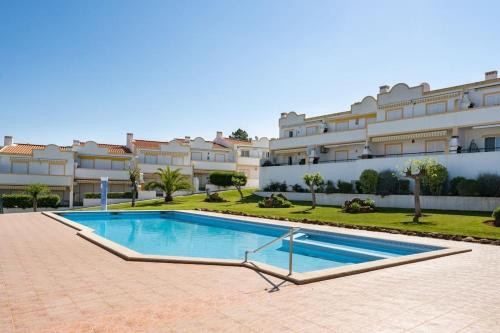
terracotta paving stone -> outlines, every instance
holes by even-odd
[[[285,283],[279,291],[271,292],[272,286],[256,273],[246,268],[138,262],[127,262],[76,235],[74,230],[38,213],[0,215],[0,332],[154,332],[352,332],[500,332],[500,247],[358,231],[352,233],[438,245],[472,248],[471,252],[301,286]],[[277,284],[279,279],[269,278]]]

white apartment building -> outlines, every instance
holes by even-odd
[[[434,90],[426,83],[413,87],[400,83],[392,87],[382,86],[376,98],[369,96],[352,105],[349,111],[307,118],[305,114],[298,114],[294,112],[282,113],[279,122],[279,139],[270,140],[270,157],[263,160],[260,176],[261,188],[272,181],[285,181],[290,185],[301,182],[302,175],[307,172],[321,172],[325,178],[335,181],[341,179],[346,181],[358,179],[364,169],[371,168],[380,171],[401,166],[411,157],[417,158],[427,155],[432,155],[449,169],[450,176],[476,177],[479,172],[500,172],[500,82],[495,71],[485,73],[485,80],[446,88]]]
[[[127,133],[126,145],[106,144],[91,141],[83,142],[74,139],[72,146],[42,145],[15,143],[12,136],[5,136],[3,146],[0,150],[0,193],[23,193],[28,184],[41,183],[48,185],[52,192],[59,195],[63,203],[72,207],[75,202],[82,202],[86,193],[100,192],[100,177],[109,177],[109,192],[130,192],[129,168],[136,163],[141,171],[143,184],[156,178],[155,172],[160,168],[170,167],[174,169],[180,169],[182,174],[192,181],[194,191],[203,191],[208,182],[208,175],[214,171],[243,171],[248,177],[248,186],[258,186],[259,160],[268,155],[270,141],[266,138],[244,141],[239,141],[223,137],[222,132],[217,132],[216,139],[211,142],[199,137],[192,139],[188,137],[166,141],[135,139],[132,133]]]

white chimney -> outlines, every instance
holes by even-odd
[[[497,70],[493,70],[495,71],[490,71],[485,73],[485,80],[493,80],[498,78],[498,74]]]
[[[185,141],[190,141],[191,139],[191,137],[190,136],[186,136],[184,137]]]
[[[13,145],[13,136],[4,136],[4,146],[8,146]]]
[[[288,113],[286,112],[282,112],[280,115],[281,118],[286,118]]]
[[[133,133],[127,133],[126,136],[126,146],[130,149],[132,150],[133,149],[132,144],[133,146]]]
[[[384,86],[380,86],[379,89],[379,93],[385,93],[389,92],[390,87],[387,85],[382,85]]]
[[[217,131],[216,136],[218,138],[222,138],[223,136],[223,132],[221,131]]]

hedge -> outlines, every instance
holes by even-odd
[[[107,197],[109,199],[131,199],[132,197],[132,193],[130,192],[108,192]],[[101,197],[101,193],[97,192],[87,192],[89,193],[85,193],[84,197],[87,199],[100,199]]]
[[[61,201],[59,196],[55,194],[48,194],[50,195],[43,196],[38,198],[38,201],[37,206],[40,207],[46,207],[55,208],[59,207]]]
[[[359,181],[359,186],[363,194],[375,194],[377,188],[378,176],[379,178],[378,172],[372,169],[366,169],[361,173]]]
[[[33,207],[33,202],[31,196],[26,194],[2,194],[3,204],[4,208],[20,208],[24,209]],[[60,203],[60,196],[53,194],[42,196],[38,198],[38,202],[37,207],[44,207],[57,208]]]
[[[246,175],[243,173],[231,171],[216,171],[209,174],[209,180],[211,184],[223,187],[233,186],[232,177],[243,179],[246,181]]]
[[[24,209],[29,208],[33,206],[31,196],[26,194],[4,194],[3,196],[2,194],[3,204],[4,208],[22,208]]]

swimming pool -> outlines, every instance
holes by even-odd
[[[220,217],[211,215],[176,211],[164,211],[128,212],[73,212],[51,213],[77,226],[82,226],[91,241],[101,238],[119,245],[142,257],[180,259],[192,258],[209,264],[212,259],[216,263],[243,263],[246,251],[254,250],[291,231],[289,225],[262,223],[241,219]],[[293,238],[293,274],[303,275],[311,273],[324,272],[346,267],[393,260],[446,250],[442,247],[404,242],[339,233],[328,232],[306,228],[296,229]],[[289,249],[290,239],[288,235],[257,252],[248,254],[249,262],[257,267],[262,266],[283,275],[289,268],[290,253]]]

